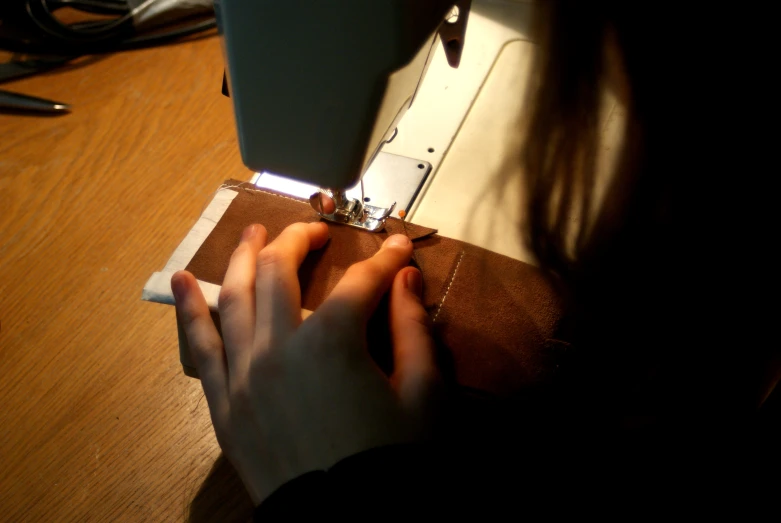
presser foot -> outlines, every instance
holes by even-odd
[[[310,196],[310,204],[320,217],[326,220],[366,230],[372,232],[378,232],[383,230],[387,219],[396,207],[395,201],[389,208],[376,207],[346,196],[344,192],[323,189]]]

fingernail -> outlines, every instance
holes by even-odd
[[[257,232],[257,225],[253,224],[245,228],[242,234],[241,241],[247,241],[253,238]]]
[[[390,247],[406,247],[409,245],[410,241],[408,237],[402,234],[395,234],[386,239],[381,248]]]
[[[411,270],[407,272],[405,281],[408,289],[413,292],[416,296],[421,297],[422,293],[422,280],[420,272],[416,270]]]

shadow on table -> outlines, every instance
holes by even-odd
[[[253,505],[251,500],[235,470],[222,453],[218,458],[190,504],[188,522],[193,523],[220,522],[230,523],[235,522],[246,523],[252,519]]]

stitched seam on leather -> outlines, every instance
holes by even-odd
[[[432,319],[432,323],[436,322],[437,319],[441,311],[445,301],[447,297],[451,287],[455,279],[457,272],[464,257],[466,251],[462,251],[461,255],[457,263],[452,276],[444,294],[442,299],[439,304],[437,310]]]
[[[242,187],[242,185],[250,182],[243,182],[236,185],[224,185],[219,188],[222,189],[235,188],[250,192],[257,192],[266,194],[293,201],[297,203],[303,204],[307,203],[304,201],[290,197],[268,191],[261,190],[256,188]]]
[[[285,196],[271,192],[258,189],[242,188],[243,190],[253,192],[257,192],[266,194],[293,201],[300,204],[306,204],[306,202],[291,197]]]

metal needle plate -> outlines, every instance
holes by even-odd
[[[409,211],[422,186],[431,170],[431,163],[402,156],[381,152],[369,168],[363,178],[364,186],[364,208],[389,209],[396,203],[396,209]],[[320,190],[317,186],[301,182],[279,175],[266,172],[261,172],[252,181],[257,187],[271,190],[307,201],[312,194]],[[359,184],[345,192],[348,198],[361,200],[361,189]]]

